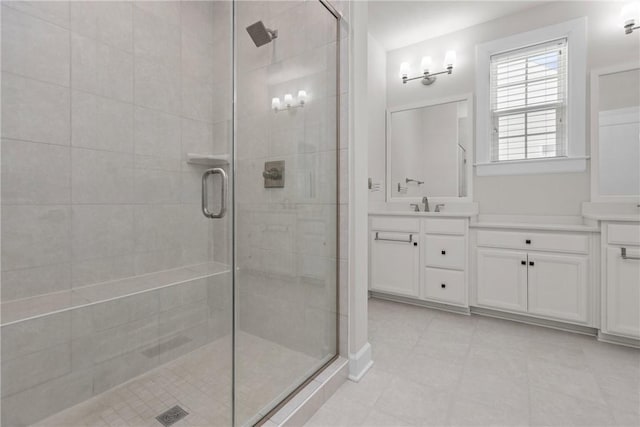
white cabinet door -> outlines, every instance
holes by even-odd
[[[527,253],[519,251],[486,249],[480,247],[477,251],[477,267],[478,271],[477,284],[477,304],[483,306],[521,312],[527,312]]]
[[[606,257],[607,261],[606,294],[606,332],[640,339],[640,260],[626,259],[621,258],[620,248],[608,247]],[[627,257],[640,257],[640,248],[627,248]]]
[[[370,236],[370,289],[376,291],[389,292],[402,295],[415,297],[419,297],[419,248],[417,242],[418,234],[391,232],[372,232]]]
[[[587,256],[581,256],[528,253],[528,311],[533,314],[576,322],[584,323],[588,322],[588,299]]]

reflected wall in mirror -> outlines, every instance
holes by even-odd
[[[592,137],[596,143],[592,148],[592,157],[595,153],[596,172],[594,175],[596,187],[596,197],[614,198],[635,197],[640,196],[640,68],[619,67],[594,74],[593,93],[597,94],[592,119],[596,119],[597,127]]]
[[[428,197],[451,198],[459,198],[468,196],[468,180],[471,157],[471,126],[472,118],[470,106],[471,97],[466,95],[427,104],[400,107],[389,111],[387,121],[387,200]]]

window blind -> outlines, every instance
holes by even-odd
[[[490,93],[492,129],[491,158],[492,162],[555,157],[567,156],[566,126],[567,88],[567,42],[565,38],[497,54],[490,56]]]

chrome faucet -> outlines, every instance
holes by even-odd
[[[410,205],[413,209],[414,212],[420,212],[419,205],[417,204],[410,204]]]
[[[425,212],[429,212],[430,210],[429,206],[428,199],[425,195],[422,199],[422,203],[424,204],[424,210]]]
[[[446,205],[444,204],[437,204],[435,208],[435,211],[433,212],[441,212],[441,208],[442,208]]]

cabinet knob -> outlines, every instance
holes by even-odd
[[[533,261],[530,261],[529,264],[530,266],[534,266],[535,265]]]
[[[441,284],[441,288],[444,288],[442,289],[446,288],[446,284],[444,283],[443,283]]]
[[[531,244],[531,240],[530,239],[526,239],[525,243],[527,244]]]
[[[441,253],[442,255],[446,255],[446,251],[444,250],[442,250]]]
[[[418,246],[418,243],[416,242],[413,243],[414,246]]]
[[[521,265],[526,265],[526,261],[522,260],[521,263]]]

